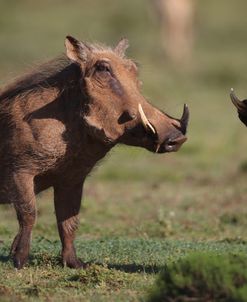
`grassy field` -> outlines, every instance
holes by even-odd
[[[29,0],[17,1],[0,1],[0,86],[34,64],[53,57],[64,51],[64,38],[68,33],[84,40],[100,41],[113,45],[122,36],[129,37],[130,43],[129,55],[141,64],[140,76],[144,83],[143,92],[153,103],[172,115],[180,116],[184,101],[190,106],[191,116],[188,134],[188,141],[177,154],[155,155],[144,150],[122,146],[115,148],[87,180],[85,188],[76,243],[79,257],[92,264],[86,272],[61,268],[59,253],[60,245],[58,239],[51,190],[42,193],[37,197],[38,219],[34,229],[30,263],[23,271],[15,271],[8,256],[8,249],[17,230],[17,224],[12,206],[0,205],[0,301],[24,300],[43,301],[139,301],[145,297],[147,291],[164,265],[195,251],[215,251],[220,254],[247,252],[247,207],[246,203],[247,187],[247,130],[240,122],[229,98],[229,91],[232,86],[241,98],[247,98],[247,20],[246,15],[247,3],[243,0],[229,1],[219,0],[197,1],[198,5],[196,25],[196,42],[192,63],[188,67],[175,68],[164,56],[159,38],[159,26],[149,1],[145,0],[105,0],[85,1],[45,0],[38,2]]]

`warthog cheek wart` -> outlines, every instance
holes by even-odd
[[[115,95],[120,96],[120,97],[124,95],[124,90],[120,82],[115,78],[111,78],[109,81],[109,85],[111,90]]]

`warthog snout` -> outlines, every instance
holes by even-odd
[[[175,130],[174,131],[173,135],[164,142],[161,146],[157,152],[161,153],[166,152],[174,152],[179,150],[179,149],[182,145],[187,139],[185,135],[187,131],[187,129],[189,118],[189,110],[187,105],[185,103],[184,107],[183,114],[179,122],[180,124],[180,126]]]
[[[146,147],[151,151],[158,153],[173,152],[178,151],[182,144],[187,140],[186,135],[189,118],[189,110],[186,104],[184,106],[183,113],[181,119],[176,119],[169,116],[159,111],[155,107],[153,113],[153,117],[149,118],[148,119],[141,105],[139,103],[139,111],[142,123],[146,131],[149,135],[151,141],[149,143]]]

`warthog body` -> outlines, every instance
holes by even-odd
[[[19,223],[19,231],[14,240],[11,249],[15,267],[20,268],[26,263],[29,253],[31,232],[36,218],[35,194],[50,187],[54,187],[54,198],[55,210],[60,238],[62,243],[62,257],[64,265],[74,268],[81,267],[82,263],[78,260],[73,243],[78,221],[78,215],[81,203],[83,183],[86,177],[98,161],[104,157],[108,151],[118,143],[144,147],[151,151],[161,153],[173,151],[177,151],[186,139],[185,134],[188,121],[188,110],[185,105],[183,115],[180,120],[172,118],[149,104],[141,94],[139,89],[140,83],[137,78],[137,68],[133,61],[125,58],[124,52],[127,47],[127,41],[123,38],[114,49],[83,43],[69,36],[65,40],[66,50],[66,56],[40,66],[37,70],[29,73],[1,91],[0,96],[0,203],[14,203]]]

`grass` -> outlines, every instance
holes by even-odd
[[[20,300],[39,298],[42,301],[48,298],[57,301],[61,299],[69,302],[72,296],[74,301],[81,301],[82,297],[86,301],[139,301],[139,298],[144,298],[149,287],[153,284],[155,273],[161,270],[169,263],[176,263],[176,261],[195,251],[212,252],[219,254],[233,253],[238,254],[247,252],[247,242],[193,242],[173,240],[148,239],[123,239],[117,238],[94,240],[85,239],[77,241],[77,250],[81,257],[90,264],[88,270],[73,270],[61,267],[59,252],[60,246],[59,242],[46,239],[42,237],[34,239],[31,257],[29,264],[26,268],[20,271],[13,270],[8,254],[9,243],[7,242],[0,246],[1,258],[2,265],[0,267],[0,293],[5,294],[14,299],[16,296]]]
[[[20,272],[15,271],[8,256],[8,249],[17,230],[17,224],[13,207],[8,205],[0,205],[0,300],[68,301],[138,301],[145,298],[145,294],[156,278],[156,273],[170,263],[174,263],[195,251],[225,253],[246,253],[246,233],[247,219],[246,194],[247,130],[240,122],[229,98],[229,91],[232,86],[241,98],[246,98],[247,66],[246,50],[247,20],[245,16],[247,5],[245,0],[228,1],[220,0],[197,1],[196,42],[191,66],[175,68],[164,55],[159,38],[159,27],[150,1],[76,0],[72,3],[62,0],[35,2],[30,0],[16,1],[0,1],[0,85],[5,83],[37,62],[51,58],[64,51],[63,40],[68,33],[84,40],[101,41],[113,45],[124,35],[130,39],[129,55],[141,63],[140,76],[143,82],[143,93],[157,106],[174,116],[180,116],[184,101],[188,103],[191,113],[188,135],[188,141],[178,153],[158,156],[141,149],[122,146],[116,147],[86,181],[76,244],[79,257],[91,263],[87,272],[63,269],[60,264],[58,237],[52,200],[52,189],[42,193],[37,197],[38,219],[34,229],[30,264]]]

